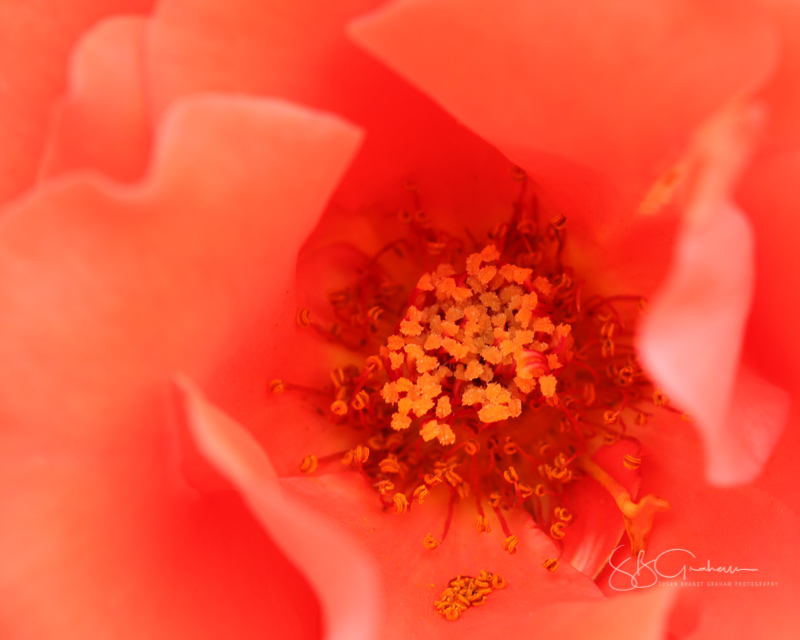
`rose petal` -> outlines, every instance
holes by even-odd
[[[269,376],[295,358],[276,358],[294,347],[285,340],[295,332],[293,313],[283,313],[292,284],[297,252],[358,143],[358,131],[337,118],[313,113],[283,102],[236,97],[207,96],[184,102],[165,122],[150,181],[128,190],[94,178],[77,176],[43,191],[11,211],[2,235],[2,348],[5,362],[2,398],[6,428],[30,431],[32,425],[49,440],[58,432],[72,439],[80,428],[104,429],[151,382],[162,380],[177,366],[212,384],[217,394],[235,404],[248,395],[261,405]],[[75,362],[87,363],[77,375]],[[284,321],[287,332],[275,331]],[[47,407],[36,399],[48,397]]]
[[[370,561],[356,543],[334,525],[298,504],[287,501],[280,491],[274,470],[264,452],[250,434],[233,420],[208,403],[188,379],[181,379],[179,383],[190,424],[198,445],[210,462],[234,484],[266,530],[285,552],[302,570],[317,590],[325,613],[326,637],[330,640],[368,640],[375,636],[380,612],[377,586]]]
[[[757,112],[747,109],[734,109],[717,118],[698,139],[697,175],[687,204],[684,223],[671,273],[652,301],[651,307],[640,328],[637,345],[641,359],[651,377],[681,409],[689,412],[701,430],[706,445],[708,478],[719,485],[748,481],[758,474],[783,427],[786,415],[786,401],[780,392],[771,390],[766,382],[757,382],[757,389],[752,388],[755,378],[740,370],[742,337],[753,294],[753,245],[752,230],[746,219],[730,202],[728,192],[739,171],[749,145]],[[735,384],[741,385],[734,396]]]
[[[797,79],[800,75],[800,40],[797,36],[800,32],[800,6],[792,0],[762,0],[762,4],[768,8],[773,15],[775,27],[780,37],[780,57],[776,72],[759,97],[767,103],[770,115],[762,146],[771,150],[789,150],[800,145],[800,120],[797,116],[800,106],[800,84]]]
[[[135,16],[123,16],[104,20],[82,37],[72,55],[68,96],[55,106],[47,146],[44,151],[39,172],[41,178],[48,178],[78,168],[95,168],[117,180],[128,181],[141,177],[149,157],[150,135],[144,91],[144,39],[147,19]]]
[[[288,494],[340,523],[369,550],[376,562],[386,590],[387,614],[385,638],[466,638],[491,636],[493,630],[519,618],[526,612],[551,603],[566,600],[589,600],[597,598],[595,584],[563,562],[553,574],[540,566],[545,559],[555,557],[559,554],[552,540],[532,524],[531,517],[513,513],[506,514],[512,532],[519,537],[518,549],[512,557],[501,547],[505,534],[489,508],[488,515],[492,529],[490,533],[477,533],[476,512],[471,500],[455,508],[450,529],[440,546],[431,551],[422,544],[428,533],[441,542],[450,498],[442,490],[432,492],[422,505],[411,504],[408,513],[398,514],[381,508],[377,493],[355,472],[282,479],[282,485]],[[479,609],[467,611],[455,624],[448,623],[435,612],[434,604],[450,580],[459,575],[477,575],[483,569],[503,576],[509,583],[505,589],[493,592]]]
[[[754,5],[742,3],[655,0],[633,4],[625,0],[584,2],[579,11],[558,0],[530,2],[520,0],[489,4],[480,0],[410,0],[397,2],[353,24],[350,32],[358,43],[430,95],[465,124],[535,176],[566,213],[579,216],[584,225],[608,220],[613,212],[633,212],[651,183],[678,158],[693,129],[726,101],[763,81],[775,62],[775,46],[768,22]]]
[[[313,592],[230,492],[197,494],[178,473],[174,438],[167,437],[163,387],[177,367],[195,374],[245,414],[248,394],[261,406],[275,353],[301,353],[285,342],[292,330],[273,333],[292,282],[297,253],[358,144],[359,132],[341,120],[278,101],[204,95],[175,106],[164,121],[148,181],[125,189],[97,175],[73,174],[47,184],[30,197],[10,207],[0,233],[0,349],[4,360],[1,403],[4,428],[0,442],[2,532],[0,574],[3,627],[16,637],[210,637],[314,636],[318,631],[317,605]]]
[[[752,640],[768,637],[790,637],[800,630],[800,619],[795,604],[798,589],[795,577],[800,570],[796,556],[776,551],[793,547],[800,527],[796,505],[785,503],[773,493],[751,485],[729,488],[711,487],[704,480],[702,444],[698,435],[688,422],[661,412],[649,423],[642,437],[647,446],[659,454],[648,461],[640,491],[666,496],[672,504],[672,511],[659,515],[650,537],[644,560],[648,562],[673,549],[683,549],[695,555],[693,559],[686,553],[667,553],[657,566],[665,576],[673,575],[685,564],[690,567],[723,567],[756,568],[755,572],[687,571],[687,581],[701,582],[704,586],[688,586],[689,597],[678,602],[671,631],[695,639],[730,637]],[[783,469],[775,470],[784,480],[793,477],[796,456],[782,459]],[[738,581],[778,583],[774,586],[709,586],[709,582],[734,583]],[[598,585],[608,592],[609,571],[598,578]],[[653,589],[669,590],[666,586]]]
[[[577,483],[572,490],[576,517],[564,539],[564,554],[574,568],[593,578],[604,568],[611,554],[618,545],[630,548],[630,540],[624,535],[625,527],[623,515],[610,493],[595,480],[587,479]],[[591,458],[625,488],[633,499],[637,496],[641,475],[639,470],[632,471],[624,466],[623,459],[626,454],[638,457],[641,453],[638,446],[630,440],[622,440],[609,447],[601,447]]]
[[[61,0],[50,0],[33,4],[25,0],[12,0],[2,3],[0,10],[0,41],[2,48],[0,67],[3,89],[0,99],[0,139],[4,140],[0,153],[0,203],[19,193],[32,183],[44,145],[50,108],[53,102],[65,89],[68,54],[78,37],[97,20],[116,13],[146,13],[153,5],[152,0],[71,0],[66,3]]]

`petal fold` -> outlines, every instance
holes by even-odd
[[[189,424],[197,444],[207,458],[241,493],[257,518],[275,541],[305,574],[317,591],[323,606],[327,640],[369,640],[376,637],[379,612],[378,584],[370,560],[354,541],[335,526],[296,502],[289,501],[281,492],[275,472],[264,451],[246,430],[203,398],[199,390],[185,376],[178,379]]]
[[[86,34],[78,44],[72,56],[68,94],[54,108],[48,140],[39,168],[40,180],[79,168],[94,168],[117,180],[130,181],[141,177],[146,167],[150,151],[150,130],[145,96],[144,47],[147,19],[139,16],[117,16],[103,21]]]
[[[779,392],[767,391],[767,383],[759,383],[761,392],[747,390],[755,378],[740,372],[743,336],[754,292],[754,242],[751,224],[731,201],[730,191],[748,153],[760,116],[757,108],[733,106],[712,120],[698,136],[692,160],[694,167],[684,211],[684,220],[670,274],[654,298],[637,336],[637,347],[646,371],[679,408],[688,412],[700,428],[707,451],[707,471],[710,481],[723,484],[749,481],[757,475],[781,432],[786,416],[786,402]],[[744,413],[740,403],[762,402],[762,409],[752,406]],[[743,386],[736,390],[737,376]]]
[[[579,9],[559,1],[403,0],[352,23],[351,34],[355,41],[432,97],[459,120],[531,173],[567,216],[578,215],[587,226],[632,213],[650,185],[680,156],[694,129],[735,95],[750,92],[763,83],[776,62],[775,38],[764,12],[752,3],[732,3],[715,0],[650,0],[633,4],[624,0],[582,2]]]

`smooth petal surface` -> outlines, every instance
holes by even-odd
[[[704,477],[702,445],[699,436],[689,424],[675,416],[662,414],[649,423],[642,439],[651,450],[659,452],[648,463],[640,491],[668,496],[673,510],[659,515],[648,542],[644,560],[649,561],[673,549],[684,549],[694,554],[694,559],[684,552],[667,555],[657,566],[665,576],[674,575],[684,564],[697,568],[711,567],[716,570],[687,571],[687,580],[701,585],[682,588],[669,628],[675,637],[696,640],[731,637],[747,640],[795,637],[800,627],[800,618],[795,604],[800,586],[797,580],[800,571],[796,555],[781,550],[793,548],[800,528],[800,515],[795,498],[788,502],[764,487],[750,485],[728,488],[709,486]],[[766,475],[774,474],[785,479],[793,476],[797,461],[788,455],[778,462],[777,458],[768,463]],[[771,583],[767,586],[713,586],[729,582],[750,582]],[[598,585],[608,593],[609,571],[598,579]],[[727,572],[716,571],[721,567],[751,568],[758,571]],[[786,440],[787,448],[797,443],[795,436]],[[669,590],[674,587],[665,586],[652,589]],[[642,582],[647,578],[643,571]]]
[[[281,492],[275,472],[260,446],[244,428],[204,400],[192,383],[185,379],[180,381],[185,407],[193,433],[199,447],[211,463],[237,487],[260,522],[287,554],[301,569],[317,590],[323,607],[326,631],[325,636],[328,640],[369,640],[376,636],[380,613],[379,588],[369,559],[354,541],[312,512],[286,500]]]
[[[632,4],[624,0],[583,2],[579,10],[558,0],[540,2],[468,0],[403,0],[356,22],[350,31],[357,42],[438,101],[449,112],[527,170],[568,216],[576,214],[585,226],[613,220],[613,214],[631,215],[652,183],[678,159],[693,130],[727,100],[762,83],[775,62],[774,36],[757,6],[745,3],[654,0]]]
[[[360,139],[356,130],[339,119],[302,110],[284,102],[210,96],[193,100],[177,108],[164,124],[150,181],[127,190],[89,176],[74,176],[11,211],[3,232],[4,269],[2,291],[4,305],[2,350],[7,367],[2,403],[7,430],[34,429],[51,440],[57,432],[80,439],[80,429],[105,429],[122,404],[132,401],[143,383],[167,375],[167,369],[180,366],[203,380],[218,374],[217,394],[263,394],[269,372],[262,371],[273,353],[284,353],[291,346],[263,327],[281,327],[284,304],[290,303],[296,255]],[[242,386],[239,367],[257,367],[261,372]],[[34,399],[48,396],[48,409]],[[77,375],[74,362],[88,363]],[[293,313],[284,323],[293,326]]]
[[[314,637],[319,631],[319,606],[312,590],[233,492],[195,492],[183,476],[164,392],[175,370],[189,371],[234,410],[245,414],[250,403],[263,403],[270,366],[278,366],[292,328],[281,331],[285,304],[295,308],[291,295],[297,252],[358,145],[360,133],[342,120],[279,101],[204,95],[179,104],[165,117],[147,181],[124,189],[94,173],[71,173],[8,208],[0,232],[0,350],[3,360],[0,508],[5,523],[0,534],[0,615],[4,632],[12,637],[59,638],[218,638],[230,633],[236,637]]]
[[[55,106],[46,148],[39,169],[40,179],[46,179],[68,171],[83,168],[94,168],[119,181],[131,181],[142,176],[149,158],[151,134],[145,97],[144,46],[147,19],[139,16],[107,18],[83,36],[72,55],[68,95]]]
[[[68,55],[79,36],[97,20],[118,13],[146,13],[153,5],[153,0],[56,0],[7,0],[0,7],[0,74],[3,89],[0,98],[0,139],[4,140],[0,152],[0,204],[21,192],[33,182],[45,140],[51,104],[65,90]]]
[[[660,291],[656,293],[637,337],[637,349],[648,373],[676,404],[696,420],[706,443],[708,479],[718,484],[730,484],[752,480],[766,461],[785,423],[788,400],[779,392],[753,374],[740,369],[743,336],[754,290],[753,232],[748,221],[731,202],[731,187],[747,154],[758,113],[750,108],[737,108],[719,115],[699,136],[695,151],[696,173],[685,208],[684,219],[672,268]]]

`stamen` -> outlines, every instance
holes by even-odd
[[[386,245],[362,269],[352,285],[329,294],[336,320],[330,330],[313,321],[309,309],[299,309],[297,322],[366,357],[362,370],[351,364],[333,369],[329,385],[320,392],[272,380],[270,391],[303,390],[326,394],[331,422],[361,432],[364,444],[344,453],[341,459],[374,486],[383,511],[406,512],[415,498],[421,505],[432,491],[449,491],[449,500],[441,540],[428,533],[422,544],[435,550],[447,537],[457,503],[473,495],[478,532],[492,533],[483,503],[488,500],[504,534],[503,549],[514,555],[520,540],[509,529],[504,512],[521,508],[556,541],[565,538],[568,526],[582,515],[570,512],[570,484],[591,475],[611,493],[621,510],[634,550],[642,549],[655,512],[669,508],[668,502],[648,495],[638,503],[588,456],[587,452],[623,439],[637,442],[633,435],[649,421],[652,405],[679,414],[662,392],[653,390],[634,354],[632,321],[647,303],[639,296],[586,295],[585,284],[563,260],[567,219],[560,213],[540,221],[537,198],[526,194],[530,183],[522,170],[513,172],[521,188],[510,219],[493,226],[485,242],[465,232],[477,250],[464,253],[464,241],[435,226],[422,204],[418,185],[410,185],[411,205],[397,213],[409,234]],[[390,252],[424,265],[424,273],[404,283],[378,264]],[[482,605],[486,594],[455,594],[440,614],[455,620],[467,607]],[[621,460],[633,472],[643,463],[637,450]],[[313,472],[318,461],[310,455],[300,465],[303,472]],[[541,566],[554,572],[560,558],[549,558]]]
[[[465,611],[473,606],[480,606],[486,602],[486,598],[494,590],[505,588],[505,580],[501,577],[483,570],[478,578],[460,575],[449,581],[449,585],[442,593],[439,600],[434,602],[435,609],[445,618],[450,621],[455,621]]]
[[[283,381],[279,379],[275,379],[270,382],[269,387],[270,391],[275,394],[281,394],[285,390],[285,386]]]
[[[318,463],[317,457],[312,454],[310,454],[305,457],[300,465],[300,472],[307,474],[312,474],[317,469]]]
[[[611,493],[624,517],[626,527],[632,546],[632,554],[637,556],[640,551],[644,551],[646,538],[651,530],[655,513],[671,509],[670,502],[652,495],[645,496],[638,503],[634,503],[628,491],[623,487],[606,472],[587,456],[582,456],[578,459],[585,472],[593,477]]]

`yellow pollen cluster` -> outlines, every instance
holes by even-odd
[[[397,407],[390,424],[397,431],[410,428],[414,418],[427,418],[420,424],[420,433],[425,441],[436,439],[443,445],[455,444],[456,436],[448,422],[457,416],[476,414],[481,423],[495,423],[520,416],[524,402],[532,393],[556,401],[557,379],[553,372],[563,367],[571,358],[571,327],[567,324],[554,324],[550,316],[540,308],[539,296],[546,298],[554,287],[542,276],[532,279],[532,270],[511,264],[497,264],[501,255],[493,244],[480,251],[466,258],[466,271],[458,274],[450,264],[443,264],[420,278],[405,316],[399,324],[398,333],[389,337],[380,354],[388,361],[390,378],[381,391],[382,399]],[[446,392],[442,383],[446,378],[448,382]]]
[[[473,606],[480,606],[486,602],[486,598],[494,590],[505,588],[505,579],[497,575],[483,570],[477,578],[469,576],[458,576],[449,582],[449,587],[444,590],[439,599],[434,604],[438,612],[448,620],[455,621],[464,611]]]

